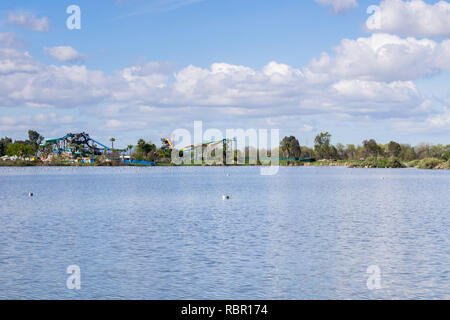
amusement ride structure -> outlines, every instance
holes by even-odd
[[[181,152],[188,152],[193,151],[200,148],[212,148],[220,144],[223,144],[225,150],[225,146],[229,143],[231,143],[236,142],[236,138],[231,139],[225,138],[226,139],[215,140],[196,145],[192,145],[186,146],[178,150]],[[162,147],[169,148],[172,150],[176,149],[175,148],[172,142],[169,138],[165,138],[164,140],[163,138],[163,143],[166,145]]]
[[[111,149],[105,145],[91,138],[88,134],[83,132],[74,134],[70,133],[67,134],[63,137],[50,139],[46,139],[40,146],[45,147],[51,146],[54,154],[59,154],[63,153],[76,154],[82,155],[85,153],[92,155],[100,155],[107,151],[111,151]]]
[[[127,163],[131,163],[151,165],[156,165],[155,161],[150,162],[146,161],[139,161],[131,159],[131,157],[123,156],[111,158],[113,151],[124,151],[122,150],[113,150],[109,147],[95,140],[88,135],[90,134],[83,132],[81,133],[69,133],[62,137],[58,138],[45,139],[40,145],[42,149],[46,149],[46,153],[48,156],[48,160],[57,155],[67,155],[70,157],[86,157],[90,158],[89,162],[93,164],[93,157],[108,154],[108,159],[121,159],[122,162]],[[199,150],[203,153],[203,149],[209,148],[213,148],[222,144],[224,152],[227,150],[233,150],[232,142],[236,142],[236,138],[232,139],[225,139],[215,140],[195,145],[189,145],[177,150],[172,142],[169,138],[162,138],[162,150],[176,150],[181,153],[187,152],[191,152]],[[38,155],[39,156],[45,154],[41,150]],[[231,149],[229,146],[231,143]]]
[[[226,153],[233,152],[233,142],[236,142],[238,140],[236,138],[230,139],[228,138],[210,141],[199,144],[190,145],[177,149],[169,138],[161,139],[163,144],[162,147],[163,150],[170,150],[179,152],[179,155],[182,156],[187,153],[190,153],[191,157],[193,154],[195,157],[200,156],[203,162],[204,152],[206,150],[213,150],[216,146],[222,145],[223,159],[223,164],[226,164],[227,157]]]

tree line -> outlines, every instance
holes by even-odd
[[[280,143],[280,156],[287,158],[294,158],[307,157],[319,159],[334,160],[361,160],[369,158],[388,158],[392,157],[402,161],[406,161],[419,160],[427,158],[434,158],[446,161],[450,160],[450,145],[445,145],[439,144],[435,145],[423,143],[417,146],[413,146],[392,141],[386,144],[378,144],[375,139],[364,140],[361,145],[348,144],[346,145],[338,143],[334,146],[331,142],[332,135],[327,132],[321,132],[315,138],[313,148],[301,146],[298,140],[293,136],[283,138]]]
[[[38,150],[40,145],[44,139],[38,132],[33,130],[28,130],[28,140],[19,140],[13,141],[10,137],[5,137],[0,139],[0,157],[5,155],[9,156],[26,157],[32,157],[36,154]]]
[[[408,144],[403,144],[393,141],[386,144],[377,143],[375,139],[364,140],[360,145],[349,144],[345,145],[340,143],[333,145],[331,142],[332,135],[328,132],[321,132],[314,138],[314,147],[301,146],[298,139],[294,136],[287,136],[282,139],[279,147],[280,157],[287,159],[312,158],[319,160],[323,159],[328,160],[363,160],[369,158],[394,158],[400,161],[405,161],[420,160],[429,158],[433,158],[446,161],[450,161],[450,145],[437,144],[437,145],[423,143],[416,146],[412,146]],[[40,149],[40,145],[45,138],[35,130],[28,130],[28,140],[18,140],[14,141],[8,137],[0,138],[0,156],[34,157]],[[170,161],[172,151],[168,145],[165,139],[161,139],[162,147],[158,147],[153,143],[140,138],[135,145],[128,145],[126,149],[122,150],[115,150],[125,152],[137,160],[160,161]],[[250,149],[248,146],[243,152],[244,156],[248,154]],[[114,149],[114,145],[115,139],[111,137],[112,149]],[[41,152],[46,150],[41,148]]]

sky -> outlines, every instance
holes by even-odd
[[[174,130],[182,128],[192,131],[194,121],[203,121],[203,128],[234,129],[279,129],[281,137],[294,134],[302,145],[312,146],[316,133],[330,131],[333,143],[357,144],[372,137],[382,144],[392,140],[415,145],[423,142],[450,144],[450,2],[413,0],[173,0],[44,0],[40,1],[2,0],[0,7],[0,135],[20,139],[26,138],[28,128],[36,130],[46,137],[60,137],[69,132],[87,132],[103,143],[114,137],[119,148],[134,143],[140,138],[158,143],[161,137],[169,137]],[[70,15],[66,10],[71,4],[80,7],[81,29],[69,29],[66,22]]]

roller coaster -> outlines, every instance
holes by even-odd
[[[40,146],[45,147],[50,145],[53,149],[53,153],[56,154],[64,153],[64,152],[72,154],[81,154],[84,152],[93,155],[99,155],[103,154],[106,150],[111,152],[111,148],[93,139],[87,133],[83,132],[74,134],[70,133],[66,134],[64,137],[49,139],[44,140]]]

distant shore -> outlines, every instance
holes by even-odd
[[[446,170],[450,170],[450,161],[445,161],[434,158],[427,158],[420,160],[415,160],[407,162],[402,162],[396,159],[389,158],[387,159],[372,159],[361,160],[322,160],[311,162],[304,162],[292,160],[280,160],[279,166],[304,166],[331,167],[335,166],[353,168],[412,168],[423,169]],[[32,161],[21,160],[8,160],[0,161],[0,167],[152,167],[152,166],[137,164],[130,164],[110,162],[88,164],[65,162],[57,162],[49,163],[38,160]],[[184,164],[178,165],[167,162],[155,164],[156,167],[161,167],[194,166],[198,167],[211,166],[225,166],[223,164],[209,164],[205,163],[201,164]],[[246,164],[231,164],[226,166],[263,166],[268,164],[261,163],[255,164],[244,163]]]

